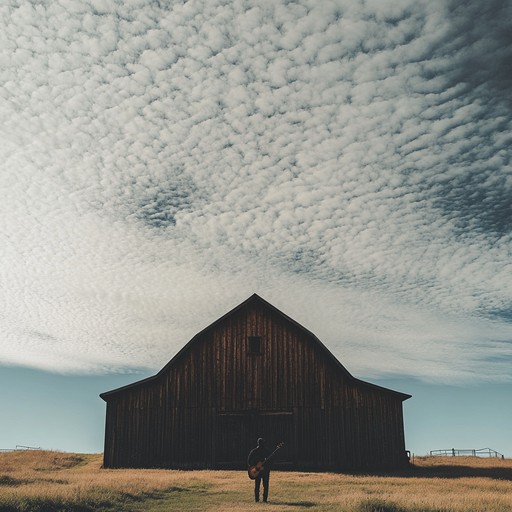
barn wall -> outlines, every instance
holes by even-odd
[[[273,442],[278,442],[282,436],[287,444],[278,458],[289,462],[293,467],[324,469],[397,466],[402,460],[404,448],[402,402],[396,395],[365,386],[347,376],[311,335],[258,301],[245,306],[204,332],[156,379],[113,395],[108,402],[105,449],[105,467],[212,467],[226,464],[232,467],[243,466],[246,453],[257,436],[263,434]],[[249,336],[261,336],[262,354],[256,356],[249,353],[247,340]]]

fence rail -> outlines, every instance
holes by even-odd
[[[40,450],[43,448],[39,447],[33,447],[21,445],[16,445],[16,447],[14,448],[0,449],[0,452],[11,452],[21,450]]]
[[[504,455],[496,451],[489,448],[477,449],[459,449],[451,448],[453,449],[435,450],[431,450],[430,453],[431,456],[471,456],[480,457],[499,458],[504,459]]]

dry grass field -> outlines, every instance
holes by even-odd
[[[499,512],[512,511],[512,460],[467,458],[416,458],[414,466],[405,471],[377,475],[285,472],[274,471],[271,476],[270,503],[256,505],[252,500],[252,483],[244,472],[228,471],[110,470],[101,469],[102,456],[98,454],[75,454],[39,451],[17,451],[8,453],[0,453],[0,512],[54,512],[129,511],[133,512],[208,511],[250,511],[262,509],[274,512],[287,511],[406,512],[451,512],[461,511],[484,512]]]

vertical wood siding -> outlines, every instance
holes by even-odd
[[[297,468],[326,469],[395,467],[403,464],[405,448],[402,413],[402,400],[399,395],[369,386],[346,375],[313,336],[272,309],[254,300],[204,331],[156,378],[110,395],[107,400],[104,466],[109,467],[216,467],[221,466],[244,467],[246,452],[262,433],[273,442],[280,441],[279,435],[285,437],[286,449],[280,458]],[[261,355],[250,354],[248,344],[248,336],[261,336]]]

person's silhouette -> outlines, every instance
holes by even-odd
[[[257,503],[259,499],[261,482],[263,482],[263,502],[267,502],[268,498],[270,470],[270,462],[264,466],[263,470],[255,479],[254,496]],[[264,438],[258,438],[256,447],[251,450],[248,456],[247,462],[249,466],[253,466],[260,462],[264,462],[269,454]]]

